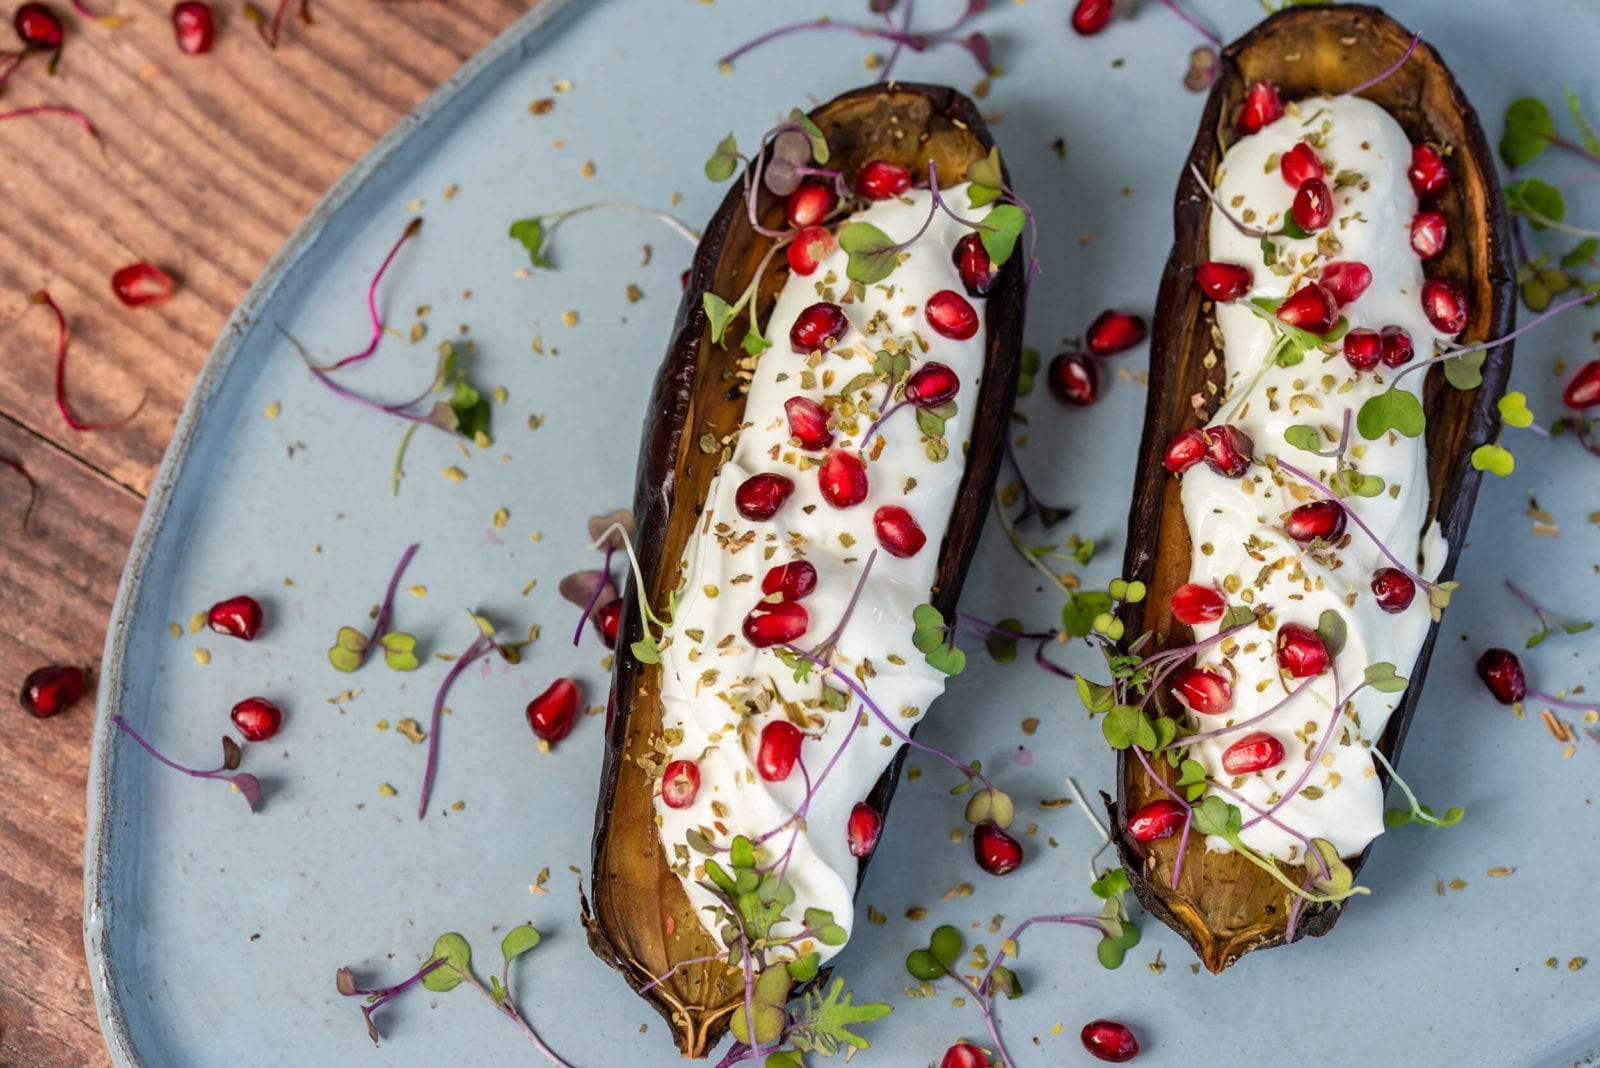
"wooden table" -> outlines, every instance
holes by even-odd
[[[51,662],[98,663],[113,595],[144,500],[194,376],[226,317],[265,263],[325,190],[399,118],[532,4],[530,0],[364,0],[338,5],[312,0],[313,26],[287,19],[280,48],[268,49],[235,0],[213,0],[219,31],[213,52],[194,58],[177,50],[166,1],[88,0],[95,9],[133,17],[111,30],[71,13],[65,0],[47,0],[65,20],[68,35],[58,74],[50,78],[38,56],[25,63],[0,96],[0,111],[43,102],[81,108],[100,130],[99,144],[66,118],[39,115],[0,123],[0,318],[0,455],[22,462],[42,486],[40,502],[27,532],[21,527],[27,487],[15,474],[0,467],[0,682],[14,696],[29,670]],[[92,1000],[80,928],[86,777],[93,710],[89,701],[51,720],[35,720],[7,698],[0,719],[0,1065],[28,1068],[108,1063]],[[128,425],[104,432],[74,432],[56,411],[52,393],[55,322],[27,297],[47,287],[71,323],[70,394],[80,419],[112,422],[146,398]],[[168,304],[129,310],[113,299],[111,272],[141,258],[160,264],[180,280],[179,292]],[[15,47],[9,22],[15,3],[5,6],[0,48]]]

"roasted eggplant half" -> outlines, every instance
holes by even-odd
[[[1333,266],[1354,229],[1343,230],[1343,211],[1378,173],[1412,186],[1428,219],[1420,245],[1415,222],[1410,237],[1426,277],[1421,298],[1434,334],[1459,346],[1503,337],[1513,323],[1515,288],[1507,225],[1493,160],[1476,115],[1438,55],[1376,7],[1332,5],[1287,8],[1226,48],[1175,198],[1175,243],[1163,275],[1153,335],[1148,403],[1123,574],[1147,584],[1147,598],[1120,608],[1127,650],[1142,658],[1192,646],[1191,624],[1231,613],[1213,628],[1238,622],[1236,643],[1259,643],[1276,670],[1260,684],[1274,702],[1327,665],[1316,658],[1344,647],[1343,622],[1311,619],[1291,633],[1250,590],[1284,556],[1295,569],[1308,552],[1334,567],[1368,537],[1324,491],[1285,473],[1283,463],[1345,480],[1338,493],[1357,507],[1427,496],[1423,529],[1402,532],[1413,551],[1382,571],[1427,573],[1428,588],[1351,585],[1350,614],[1387,596],[1412,603],[1415,659],[1392,665],[1410,684],[1386,706],[1387,721],[1375,738],[1348,724],[1326,748],[1342,715],[1337,678],[1327,730],[1236,736],[1204,784],[1194,782],[1194,769],[1130,745],[1119,752],[1112,822],[1120,857],[1143,907],[1190,942],[1207,969],[1218,973],[1247,952],[1330,931],[1349,900],[1299,901],[1280,879],[1234,849],[1209,847],[1206,833],[1178,833],[1181,795],[1201,825],[1200,797],[1237,801],[1288,750],[1314,777],[1288,775],[1255,809],[1239,801],[1245,824],[1284,801],[1329,797],[1341,784],[1316,766],[1344,746],[1373,747],[1387,759],[1362,768],[1378,831],[1382,831],[1382,796],[1417,704],[1439,621],[1433,601],[1445,600],[1480,478],[1469,459],[1474,447],[1494,439],[1512,354],[1510,343],[1487,349],[1480,376],[1446,374],[1430,343],[1387,357],[1390,332],[1351,305],[1374,276],[1363,264]],[[1259,510],[1271,529],[1249,546],[1241,582],[1201,583],[1202,560],[1223,549],[1190,527],[1233,505],[1185,502],[1183,467],[1198,460],[1195,479],[1230,473],[1246,492],[1278,494]],[[1240,307],[1263,274],[1293,275],[1300,295],[1246,309],[1241,318],[1271,324],[1273,341],[1300,363],[1292,386],[1251,397],[1224,360],[1223,306]],[[1186,692],[1176,699],[1158,675],[1156,694],[1188,732],[1208,732],[1248,715],[1261,692],[1216,662],[1217,644],[1184,659]],[[1364,405],[1355,430],[1326,414],[1328,399],[1350,383],[1404,379],[1417,393],[1415,418],[1370,421]],[[1378,146],[1330,124],[1335,98],[1353,89],[1398,122],[1411,158],[1365,167]],[[1290,433],[1240,443],[1214,431],[1244,403],[1304,407],[1299,448]],[[1358,489],[1370,451],[1406,440],[1423,442],[1405,485],[1395,476]],[[1231,150],[1287,109],[1292,138],[1263,160]],[[1322,861],[1293,845],[1273,860],[1288,882],[1314,885]],[[1281,216],[1227,193],[1230,180],[1275,188]],[[1371,844],[1328,854],[1358,873]],[[1237,263],[1214,247],[1219,231]],[[1344,692],[1364,681],[1357,663]],[[1294,618],[1291,601],[1270,606]],[[1239,451],[1251,472],[1238,480]],[[1425,529],[1444,538],[1428,549]]]
[[[711,780],[672,771],[672,749],[683,737],[666,728],[669,695],[690,682],[702,684],[716,672],[686,681],[654,645],[663,636],[642,618],[641,607],[662,618],[681,617],[671,641],[706,640],[706,649],[784,641],[792,634],[790,606],[814,606],[827,583],[840,577],[818,556],[814,573],[767,571],[755,547],[756,569],[724,585],[720,604],[761,602],[744,621],[742,638],[735,623],[724,640],[686,628],[697,596],[717,594],[714,586],[685,584],[696,544],[712,532],[735,544],[740,535],[718,480],[738,452],[736,442],[777,425],[787,408],[776,413],[746,411],[767,360],[790,368],[791,381],[821,402],[789,413],[789,436],[761,457],[801,454],[792,470],[797,489],[751,477],[740,483],[737,509],[746,519],[787,506],[797,525],[812,518],[813,506],[802,517],[792,511],[812,485],[827,482],[829,464],[873,435],[861,433],[867,414],[884,415],[885,434],[905,434],[932,458],[941,447],[922,403],[944,395],[925,380],[922,394],[896,374],[907,367],[889,351],[878,351],[874,388],[913,403],[917,412],[894,416],[839,406],[852,387],[817,367],[815,347],[826,350],[847,318],[794,321],[794,330],[773,320],[792,273],[817,269],[806,257],[826,254],[833,239],[824,236],[802,249],[774,250],[805,223],[838,224],[851,205],[885,203],[907,212],[920,189],[936,229],[947,214],[932,212],[926,193],[930,165],[940,190],[968,181],[976,164],[992,186],[1005,185],[993,144],[972,101],[951,89],[900,83],[852,91],[789,121],[789,132],[804,131],[827,168],[841,177],[821,190],[805,185],[781,197],[758,175],[753,209],[747,198],[755,162],[773,166],[792,146],[766,141],[707,226],[695,257],[671,341],[645,418],[635,497],[638,568],[626,591],[593,843],[592,887],[583,908],[590,947],[663,1014],[683,1056],[704,1057],[723,1035],[746,996],[747,976],[707,928],[709,909],[692,900],[685,884],[703,878],[713,852],[725,867],[733,868],[726,846],[690,853],[663,845],[664,814],[710,792]],[[922,547],[921,531],[893,522],[903,513],[859,503],[849,514],[874,516],[879,553],[873,575],[896,574],[906,552],[929,567],[918,598],[950,616],[976,545],[1001,463],[1019,369],[1024,287],[1020,256],[997,255],[981,285],[984,323],[970,343],[971,373],[957,401],[966,420],[964,450],[952,439],[948,514],[918,516],[932,535]],[[754,761],[762,779],[785,778],[793,754],[766,748],[767,728],[745,730],[765,701],[754,693],[730,714],[744,756]],[[854,273],[825,268],[805,280],[806,300],[859,317],[871,294]],[[918,328],[932,346],[908,354],[913,368],[937,362],[943,338],[962,336],[971,306],[964,297],[940,309],[957,313],[936,324],[931,300],[921,312],[934,329]],[[879,763],[859,787],[865,803],[879,819],[886,813],[903,756],[871,739]],[[821,488],[827,502],[816,515],[849,500],[851,478],[863,470],[876,479],[875,452],[840,459],[842,483]],[[872,843],[852,838],[842,901],[846,913]],[[896,274],[872,280],[874,289],[901,287],[899,301],[925,300]],[[961,266],[946,248],[939,259],[946,275]],[[789,718],[801,726],[821,721],[793,708]],[[768,724],[772,734],[792,739],[793,726]],[[812,649],[822,635],[815,626],[800,643]],[[856,604],[854,620],[882,606]],[[779,565],[791,545],[786,536],[782,552],[765,560]],[[758,323],[772,328],[772,342],[762,342]],[[725,318],[728,307],[739,308],[735,326]],[[819,580],[814,600],[798,601]],[[752,299],[742,308],[734,298],[748,291]],[[814,830],[819,821],[813,808],[806,825]],[[872,545],[860,545],[856,569]],[[959,214],[969,209],[965,199],[952,206]],[[877,828],[867,827],[861,838],[875,838]],[[755,341],[743,326],[750,315]],[[782,592],[792,579],[800,588]]]

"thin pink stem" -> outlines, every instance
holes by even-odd
[[[369,285],[366,298],[372,333],[368,344],[364,349],[320,369],[326,371],[334,371],[353,363],[368,359],[376,350],[382,338],[383,324],[376,303],[377,290],[385,274],[403,246],[420,231],[423,221],[421,217],[413,218],[383,260]]]
[[[1391,386],[1415,371],[1430,368],[1438,363],[1473,353],[1499,347],[1526,333],[1550,318],[1573,307],[1591,302],[1596,298],[1593,294],[1584,294],[1552,307],[1521,326],[1498,338],[1457,349],[1453,349],[1424,361],[1411,365],[1394,376]]]
[[[1263,820],[1271,817],[1292,799],[1304,785],[1314,770],[1336,734],[1336,730],[1350,701],[1367,685],[1363,682],[1344,697],[1340,698],[1338,680],[1336,672],[1334,676],[1335,700],[1329,724],[1307,764],[1290,788],[1282,793],[1279,800],[1262,813],[1244,823],[1242,829],[1247,829]]]
[[[1269,717],[1284,707],[1316,681],[1316,676],[1308,678],[1281,700],[1263,712],[1246,720],[1216,729],[1174,740],[1167,748],[1175,748],[1187,746],[1197,742],[1223,736],[1254,725]]]
[[[1349,518],[1368,536],[1379,550],[1396,568],[1404,573],[1420,587],[1432,590],[1433,583],[1424,578],[1401,562],[1351,507],[1318,480],[1279,459],[1276,466],[1318,490],[1341,507]]]
[[[1174,0],[1159,0],[1157,1],[1174,13],[1178,18],[1187,24],[1213,45],[1220,48],[1223,44],[1221,38],[1187,12]]]
[[[91,136],[98,139],[98,134],[94,126],[84,113],[74,108],[60,105],[33,105],[0,113],[0,121],[41,114],[51,114],[60,115],[73,119]]]
[[[1411,57],[1421,41],[1421,33],[1416,33],[1400,58],[1386,70],[1346,91],[1343,95],[1355,96],[1380,83],[1395,74]]]
[[[391,575],[379,613],[375,620],[374,626],[366,646],[362,651],[357,666],[363,664],[373,648],[388,633],[394,599],[402,576],[419,547],[419,543],[414,542],[407,547]]]
[[[1579,711],[1588,711],[1600,709],[1600,704],[1594,703],[1580,703],[1558,698],[1532,689],[1526,691],[1525,697],[1536,699],[1540,702],[1564,709]]]
[[[1246,236],[1256,238],[1268,236],[1268,231],[1249,226],[1236,218],[1233,215],[1206,179],[1196,164],[1191,162],[1188,167],[1213,205],[1237,231]]]
[[[444,704],[451,686],[463,671],[472,663],[494,649],[495,644],[491,636],[480,634],[451,667],[440,687],[433,704],[427,756],[419,799],[417,817],[419,821],[425,818],[426,808],[431,792],[436,766],[438,747],[438,738]]]

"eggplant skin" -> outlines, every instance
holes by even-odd
[[[1153,631],[1151,651],[1188,643],[1187,630],[1170,617],[1170,592],[1188,579],[1192,551],[1176,480],[1164,471],[1161,452],[1171,434],[1200,424],[1189,398],[1204,389],[1208,374],[1220,388],[1223,368],[1203,369],[1211,322],[1193,278],[1196,265],[1206,260],[1209,204],[1190,164],[1209,177],[1235,136],[1231,120],[1246,88],[1259,80],[1274,82],[1286,100],[1348,90],[1398,62],[1413,35],[1377,8],[1363,5],[1287,7],[1226,48],[1178,188],[1175,205],[1175,243],[1162,278],[1152,344],[1150,387],[1122,575],[1147,582],[1147,602],[1122,608],[1127,635]],[[1448,218],[1453,242],[1427,272],[1458,280],[1469,294],[1471,317],[1462,337],[1483,340],[1506,335],[1513,325],[1516,294],[1509,230],[1491,150],[1471,106],[1438,54],[1424,42],[1398,71],[1362,94],[1391,113],[1413,142],[1428,141],[1451,148],[1452,183],[1435,201]],[[1116,802],[1107,801],[1119,855],[1143,907],[1186,939],[1211,971],[1218,973],[1247,952],[1284,944],[1289,894],[1235,854],[1206,853],[1204,841],[1192,836],[1178,890],[1169,888],[1178,839],[1142,844],[1127,835],[1127,815],[1160,793],[1135,759],[1120,753]],[[1494,438],[1513,353],[1509,342],[1488,352],[1478,389],[1462,392],[1449,386],[1438,369],[1429,370],[1424,392],[1430,494],[1429,513],[1450,545],[1441,580],[1452,577],[1481,475],[1469,465],[1471,447]],[[1435,622],[1408,673],[1412,683],[1377,744],[1395,762],[1420,698],[1422,682],[1439,627]],[[1326,935],[1344,910],[1336,905],[1303,909],[1296,934]],[[1349,864],[1358,873],[1371,847]],[[1288,867],[1291,878],[1303,878],[1304,868]]]
[[[634,504],[643,592],[631,576],[626,586],[593,843],[591,892],[581,903],[590,948],[637,990],[669,971],[673,963],[717,952],[667,863],[654,819],[653,784],[639,764],[660,735],[659,666],[641,664],[626,650],[644,635],[637,602],[642,595],[659,611],[665,606],[687,540],[697,525],[709,485],[721,463],[720,448],[707,453],[699,445],[708,433],[721,440],[742,421],[744,404],[730,375],[743,350],[711,343],[702,297],[708,291],[730,298],[745,288],[771,245],[750,226],[741,184],[737,179],[702,236],[644,424]],[[921,176],[933,159],[941,188],[963,180],[967,166],[994,146],[974,103],[955,89],[895,82],[848,92],[809,113],[830,144],[829,166],[851,175],[872,158],[902,163]],[[1024,273],[1020,256],[1010,258],[988,300],[986,362],[963,476],[940,553],[931,603],[950,615],[978,541],[1002,461],[1019,371],[1024,304]],[[687,966],[642,995],[663,1015],[683,1056],[703,1057],[718,1043],[743,995],[743,975],[719,962]],[[765,320],[788,272],[778,255],[763,276],[756,303]],[[905,752],[901,750],[868,797],[886,817]],[[783,229],[783,203],[763,189],[757,212],[766,227]]]

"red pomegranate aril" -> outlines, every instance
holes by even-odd
[[[1285,522],[1285,532],[1296,542],[1303,545],[1319,540],[1330,544],[1344,533],[1347,521],[1345,509],[1334,501],[1325,499],[1306,503],[1292,510]]]
[[[976,335],[979,325],[977,313],[969,301],[955,291],[946,289],[938,291],[928,298],[924,307],[924,313],[932,329],[943,337],[954,340],[967,340]]]
[[[960,381],[955,371],[946,365],[938,362],[929,362],[921,367],[909,377],[904,388],[905,399],[920,408],[935,408],[954,399],[960,389]]]
[[[1053,358],[1047,370],[1047,384],[1053,396],[1063,403],[1077,407],[1088,407],[1099,398],[1100,384],[1098,371],[1093,360],[1084,353],[1060,353]]]
[[[1480,678],[1500,704],[1512,705],[1522,701],[1527,691],[1524,672],[1516,655],[1510,651],[1502,648],[1491,648],[1483,653],[1477,662],[1476,669]]]
[[[857,174],[854,184],[856,192],[868,199],[876,201],[890,199],[906,192],[911,186],[911,175],[909,169],[903,165],[879,159],[875,159],[866,163]]]
[[[1244,265],[1214,261],[1207,261],[1197,266],[1195,278],[1199,288],[1211,299],[1220,303],[1227,303],[1239,299],[1248,293],[1252,284],[1252,275],[1250,269]]]
[[[817,569],[808,561],[799,560],[770,568],[761,581],[762,592],[767,595],[780,594],[785,601],[797,601],[806,597],[816,588],[818,581]]]
[[[204,54],[212,48],[215,35],[214,19],[211,7],[202,0],[182,0],[172,9],[172,18],[178,45],[181,51],[190,55]]]
[[[1421,197],[1430,195],[1443,189],[1450,182],[1450,172],[1440,154],[1431,146],[1425,143],[1420,143],[1413,146],[1411,162],[1407,172],[1408,178],[1417,196]]]
[[[1146,843],[1171,837],[1178,833],[1186,816],[1186,809],[1174,799],[1163,797],[1147,803],[1127,820],[1127,831],[1137,842]]]
[[[837,244],[835,236],[826,228],[819,226],[811,226],[800,229],[785,251],[788,263],[794,273],[808,277],[817,270],[820,260],[833,252]]]
[[[1247,90],[1239,113],[1235,121],[1236,130],[1242,134],[1253,134],[1284,115],[1284,106],[1277,89],[1272,83],[1263,81],[1251,85]]]
[[[1331,295],[1339,306],[1348,305],[1361,296],[1369,287],[1372,281],[1372,272],[1368,266],[1358,261],[1336,261],[1325,265],[1319,281]]]
[[[1091,323],[1086,334],[1086,344],[1091,353],[1097,356],[1109,356],[1123,352],[1141,343],[1147,335],[1147,324],[1143,318],[1131,313],[1114,310],[1105,310]]]
[[[742,625],[742,632],[746,640],[757,649],[794,641],[804,634],[809,624],[809,615],[804,607],[791,601],[759,602],[746,616]]]
[[[1085,1025],[1080,1034],[1080,1038],[1086,1050],[1097,1059],[1113,1063],[1123,1063],[1133,1059],[1139,1053],[1139,1045],[1131,1030],[1123,1024],[1105,1019],[1097,1019]]]
[[[1408,332],[1399,326],[1386,326],[1381,332],[1381,360],[1388,367],[1400,367],[1410,362],[1414,355],[1413,342]]]
[[[593,616],[595,628],[608,649],[616,649],[620,625],[623,603],[618,597],[597,608]]]
[[[216,603],[208,610],[207,617],[208,626],[215,632],[249,641],[253,640],[259,631],[263,618],[263,609],[259,602],[247,595],[239,595]]]
[[[809,398],[797,395],[785,401],[785,412],[791,437],[797,440],[801,447],[810,450],[822,450],[832,443],[834,435],[828,424],[829,418],[828,412],[817,402]]]
[[[987,297],[999,278],[999,269],[994,265],[982,243],[980,235],[974,232],[966,235],[957,242],[952,254],[953,261],[963,285],[970,297]]]
[[[947,1049],[938,1068],[988,1068],[988,1060],[979,1048],[964,1041],[959,1041]],[[1084,2],[1095,2],[1095,0],[1084,0]]]
[[[1206,457],[1207,443],[1203,432],[1197,429],[1188,429],[1175,434],[1166,445],[1163,454],[1163,463],[1167,470],[1174,474],[1181,474],[1191,468]]]
[[[1233,425],[1225,425],[1204,431],[1204,436],[1206,443],[1205,460],[1208,466],[1225,477],[1236,478],[1242,477],[1249,468],[1253,459],[1253,441],[1248,434]]]
[[[1275,314],[1278,320],[1296,328],[1318,335],[1326,334],[1335,326],[1338,316],[1338,303],[1330,292],[1318,282],[1309,281],[1282,301]]]
[[[59,17],[49,8],[42,3],[24,3],[14,14],[14,29],[24,44],[34,49],[49,50],[60,47],[64,38],[64,29]]]
[[[791,225],[802,228],[819,224],[832,213],[837,204],[837,194],[832,183],[808,178],[790,194],[786,206],[787,218]]]
[[[857,455],[843,450],[835,449],[828,452],[818,467],[819,488],[822,496],[827,503],[836,508],[852,507],[862,502],[868,494],[868,480],[864,463]]]
[[[885,505],[876,510],[873,519],[875,532],[879,542],[886,552],[898,558],[908,558],[916,555],[925,545],[928,537],[908,510],[896,505]]]
[[[1371,370],[1380,362],[1383,346],[1380,334],[1376,331],[1366,328],[1353,328],[1343,338],[1343,352],[1347,361],[1354,370],[1361,371]]]
[[[82,698],[86,689],[86,680],[83,668],[71,665],[51,665],[33,670],[25,679],[19,697],[23,709],[37,718],[51,717],[69,708]]]
[[[882,816],[873,806],[865,802],[857,802],[853,808],[847,822],[847,843],[851,855],[859,859],[869,856],[875,849],[882,831]]]
[[[804,735],[797,727],[785,720],[773,720],[765,726],[760,735],[756,760],[758,772],[762,779],[769,782],[777,782],[787,780],[799,758]]]
[[[253,742],[267,741],[277,733],[282,724],[282,711],[276,704],[262,697],[250,697],[237,703],[231,710],[230,717],[234,725],[247,740]]]
[[[1331,659],[1325,644],[1315,631],[1301,624],[1287,623],[1280,627],[1276,640],[1276,658],[1279,668],[1294,678],[1306,678],[1320,675],[1330,667]]]
[[[1406,609],[1413,601],[1416,591],[1415,582],[1401,570],[1391,567],[1383,567],[1375,571],[1371,583],[1371,590],[1380,609],[1391,614],[1398,613]]]
[[[1233,706],[1233,693],[1231,684],[1227,678],[1218,673],[1195,667],[1178,670],[1172,677],[1171,692],[1189,709],[1200,714],[1217,715],[1227,712]]]
[[[171,277],[158,267],[147,262],[139,262],[121,268],[114,273],[111,280],[113,290],[120,302],[129,307],[135,307],[167,301],[174,292],[175,284]]]
[[[568,678],[563,677],[555,680],[545,691],[528,703],[526,710],[526,719],[536,736],[549,744],[558,742],[569,734],[576,720],[579,701],[579,692],[576,683]]]
[[[1334,208],[1332,196],[1325,182],[1320,178],[1313,178],[1299,186],[1291,206],[1291,213],[1295,222],[1301,230],[1309,234],[1325,229],[1333,220]]]
[[[1569,409],[1582,410],[1600,404],[1600,359],[1591,361],[1579,369],[1563,391],[1563,402]]]
[[[1231,775],[1246,775],[1269,769],[1282,762],[1285,752],[1283,744],[1273,735],[1263,732],[1253,732],[1231,745],[1224,751],[1221,761],[1223,770]]]
[[[1080,36],[1093,36],[1104,30],[1109,23],[1115,11],[1115,0],[1078,0],[1071,15],[1071,26]]]
[[[1224,616],[1226,609],[1226,599],[1223,593],[1213,587],[1195,583],[1186,583],[1175,590],[1170,599],[1170,607],[1174,619],[1181,623],[1192,626],[1216,621]]]
[[[850,321],[840,306],[830,302],[816,302],[802,311],[790,331],[791,346],[794,352],[804,355],[829,350],[850,330]]]
[[[1467,325],[1468,313],[1466,297],[1461,288],[1453,281],[1441,278],[1428,278],[1423,285],[1421,295],[1422,306],[1429,320],[1435,328],[1452,337],[1460,333]]]
[[[669,808],[679,810],[689,807],[695,801],[701,781],[700,770],[697,761],[681,759],[669,763],[662,772],[661,791],[662,802]]]
[[[1024,856],[1020,842],[991,821],[984,821],[975,828],[973,835],[974,857],[980,868],[991,875],[1003,876],[1017,869],[1022,863]]]
[[[749,520],[762,521],[772,518],[788,500],[794,489],[794,481],[782,475],[768,472],[754,475],[746,479],[735,491],[735,504],[740,515]]]
[[[1321,161],[1310,145],[1300,141],[1282,155],[1280,162],[1280,172],[1287,185],[1297,190],[1305,183],[1314,179],[1320,180],[1325,176]]]
[[[1410,226],[1410,240],[1413,250],[1424,260],[1430,259],[1441,253],[1446,245],[1448,232],[1448,223],[1445,215],[1437,211],[1423,211],[1414,216]]]

